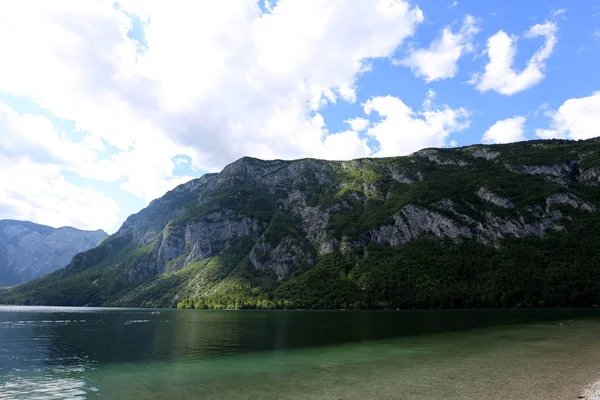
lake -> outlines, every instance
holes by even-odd
[[[146,309],[128,309],[0,306],[0,399],[311,399],[345,400],[369,399],[575,399],[584,387],[600,379],[600,309],[418,311],[257,311],[163,310],[157,315]]]

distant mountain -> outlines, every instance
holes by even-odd
[[[292,307],[297,308],[389,308],[591,306],[600,302],[600,140],[542,140],[500,145],[479,145],[450,149],[425,149],[405,157],[328,161],[311,159],[266,161],[245,157],[227,166],[219,174],[208,174],[175,188],[127,219],[119,230],[95,248],[76,255],[65,269],[0,293],[0,303],[67,305],[155,306],[210,308]]]
[[[11,286],[43,276],[67,265],[74,255],[96,246],[108,236],[103,230],[91,231],[86,231],[68,227],[54,228],[25,221],[9,220],[0,220],[0,287]]]

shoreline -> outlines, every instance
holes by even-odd
[[[600,380],[591,384],[584,388],[582,392],[577,396],[578,399],[589,400],[600,400]]]

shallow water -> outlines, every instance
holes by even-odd
[[[584,386],[600,378],[600,310],[359,311],[239,311],[161,310],[161,315],[153,315],[146,309],[59,308],[46,307],[0,307],[0,399],[274,399],[574,399]]]

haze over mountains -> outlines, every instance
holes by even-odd
[[[453,149],[425,149],[406,157],[329,161],[312,159],[266,161],[245,157],[227,166],[219,174],[208,174],[173,189],[138,213],[130,216],[117,232],[99,246],[75,256],[65,269],[0,294],[0,301],[25,304],[255,308],[260,307],[345,308],[589,306],[600,303],[600,257],[596,246],[600,241],[600,140],[544,140],[492,146],[476,145]]]
[[[74,255],[96,246],[108,236],[103,230],[87,231],[69,227],[54,228],[47,226],[25,221],[8,220],[0,220],[0,287],[11,286],[45,275],[67,265]]]

